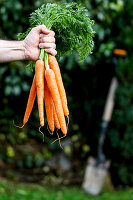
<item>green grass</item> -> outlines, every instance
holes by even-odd
[[[42,186],[30,184],[15,184],[11,182],[3,180],[0,180],[0,200],[131,200],[133,197],[133,189],[124,190],[122,191],[105,192],[99,196],[97,197],[93,197],[84,193],[81,188],[76,186],[70,187],[66,187],[62,186],[58,187],[50,186]]]

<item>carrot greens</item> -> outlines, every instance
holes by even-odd
[[[48,4],[44,4],[39,8],[31,13],[29,20],[30,26],[25,33],[19,33],[18,35],[18,39],[24,39],[33,27],[43,24],[49,29],[55,31],[56,47],[58,53],[58,57],[61,57],[68,54],[71,54],[74,49],[78,54],[79,56],[79,61],[81,62],[86,59],[88,55],[92,53],[93,48],[94,44],[93,39],[95,33],[92,27],[93,27],[94,21],[89,18],[87,9],[80,4],[74,3],[66,3],[62,4],[50,3],[46,3]],[[29,65],[31,69],[34,64],[32,60]],[[43,59],[46,63],[45,59],[47,56]]]

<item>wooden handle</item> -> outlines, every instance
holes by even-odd
[[[113,77],[110,85],[109,91],[107,96],[107,100],[104,108],[104,112],[103,115],[102,120],[105,121],[109,122],[111,118],[113,110],[114,104],[114,97],[116,89],[118,85],[118,81],[117,81],[116,77]]]

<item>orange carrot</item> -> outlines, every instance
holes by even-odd
[[[54,104],[53,103],[53,108],[54,122],[57,129],[60,129],[60,125],[59,122],[55,108]]]
[[[50,56],[52,55],[48,56],[48,60],[50,68],[54,71],[55,75],[58,88],[60,95],[63,108],[64,112],[64,115],[67,116],[69,115],[69,112],[67,103],[67,99],[65,89],[63,83],[61,74],[59,66],[57,61],[55,57],[56,56]]]
[[[55,75],[52,69],[46,69],[45,72],[45,76],[47,83],[49,89],[51,93],[51,97],[52,96],[56,111],[58,118],[61,128],[62,131],[65,136],[67,134],[67,130],[64,114],[61,101],[60,96],[58,89],[57,83],[56,82]]]
[[[35,74],[36,80],[37,94],[38,108],[39,112],[40,124],[42,126],[44,126],[44,70],[45,70],[44,66],[44,62],[41,60],[37,60],[35,66]]]
[[[49,127],[49,128],[53,134],[54,130],[54,122],[53,107],[53,102],[50,91],[49,91],[46,80],[45,79],[44,86],[44,91],[45,97],[44,95],[45,99],[44,97],[45,104],[46,114]]]
[[[25,125],[28,120],[33,107],[36,95],[37,91],[36,90],[36,85],[35,76],[34,76],[31,88],[30,93],[28,99],[26,110],[25,112],[23,121],[23,125]]]

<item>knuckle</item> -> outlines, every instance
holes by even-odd
[[[41,28],[45,28],[47,27],[43,24],[44,25],[40,25]]]
[[[46,26],[44,25],[39,25],[36,27],[40,30],[44,28],[46,28]]]
[[[34,27],[33,26],[32,31],[34,31],[38,28],[36,27]]]

